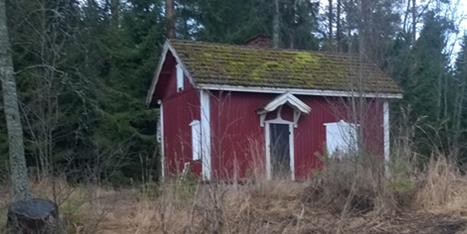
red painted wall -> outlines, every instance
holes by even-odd
[[[269,94],[234,92],[227,93],[213,92],[211,98],[212,158],[212,166],[214,178],[230,179],[248,176],[253,172],[264,173],[265,143],[265,130],[260,125],[260,120],[256,111],[275,98],[278,94]],[[312,108],[311,114],[302,116],[298,123],[298,127],[294,129],[295,175],[297,179],[304,179],[309,177],[314,169],[319,169],[322,164],[319,157],[323,154],[326,144],[324,123],[333,122],[344,120],[350,123],[349,108],[341,98],[330,98],[315,96],[296,96]],[[365,106],[366,118],[363,125],[364,136],[370,152],[383,156],[383,111],[381,102],[373,99]],[[284,119],[292,119],[292,110],[287,107],[282,110]],[[267,119],[275,118],[275,113],[267,115]]]
[[[168,53],[165,63],[162,69],[158,84],[154,96],[162,101],[163,109],[164,130],[163,134],[164,140],[165,171],[166,175],[173,175],[182,171],[186,162],[190,162],[195,173],[199,175],[201,168],[199,162],[192,162],[191,129],[190,123],[194,120],[200,120],[200,102],[199,91],[195,89],[185,77],[183,91],[177,92],[176,87],[176,62],[172,55]]]
[[[251,176],[265,176],[265,129],[260,126],[260,119],[256,111],[278,96],[278,94],[250,93],[242,92],[225,92],[217,91],[211,93],[210,101],[211,111],[212,162],[211,163],[213,178],[226,179],[233,179]],[[166,175],[182,172],[185,162],[190,162],[195,173],[200,176],[201,168],[201,162],[192,162],[191,129],[189,125],[193,120],[200,120],[200,102],[199,91],[194,88],[185,77],[184,91],[176,92],[176,63],[174,57],[168,52],[155,92],[155,99],[162,101],[164,117],[164,150]],[[312,108],[311,113],[302,116],[298,123],[298,127],[294,129],[295,175],[297,179],[304,179],[310,176],[313,170],[318,169],[322,166],[320,158],[324,151],[326,143],[324,123],[335,122],[342,119],[350,122],[348,107],[341,98],[330,98],[315,96],[296,96]],[[376,155],[383,156],[384,143],[383,138],[383,113],[382,100],[370,99],[367,107],[363,127],[366,144],[369,151]],[[282,110],[284,119],[293,119],[291,108],[286,107]],[[267,118],[275,118],[274,114],[268,114]]]

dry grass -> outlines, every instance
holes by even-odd
[[[189,178],[180,178],[166,183],[163,187],[150,189],[126,189],[118,190],[91,185],[71,186],[62,180],[44,180],[34,183],[34,191],[37,196],[55,200],[60,206],[61,214],[67,222],[68,233],[454,233],[464,231],[466,224],[467,212],[467,179],[445,160],[440,159],[430,163],[425,172],[409,173],[394,172],[390,177],[377,175],[378,171],[347,162],[331,162],[310,181],[298,183],[285,180],[271,181],[257,179],[243,185],[217,183],[213,184],[199,184]],[[4,225],[6,210],[6,199],[0,199],[0,225]],[[2,197],[9,197],[5,191],[0,191]]]

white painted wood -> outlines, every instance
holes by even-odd
[[[384,157],[386,162],[388,162],[390,159],[390,128],[389,109],[389,105],[388,101],[385,101],[383,104],[383,119],[384,139]]]
[[[294,127],[296,127],[301,114],[302,113],[308,114],[312,109],[305,103],[290,93],[287,92],[277,97],[256,112],[260,115],[260,126],[264,128],[264,124],[265,118],[267,113],[274,111],[279,108],[278,113],[277,111],[278,117],[276,118],[281,118],[280,113],[282,108],[284,104],[289,104],[293,108],[294,112]]]
[[[266,160],[266,178],[269,180],[273,179],[272,178],[271,168],[271,164],[270,145],[270,129],[269,122],[266,122],[265,125],[265,135],[266,157],[265,162]]]
[[[270,124],[284,124],[289,125],[289,159],[291,175],[291,180],[295,180],[295,165],[294,160],[295,162],[294,151],[294,133],[293,129],[294,127],[294,123],[286,120],[284,120],[279,116],[278,118],[271,120],[269,120],[265,121],[265,134],[266,156],[266,176],[268,180],[272,180],[272,167],[271,163],[270,140]]]
[[[180,64],[177,64],[176,67],[176,84],[177,92],[183,91],[184,87],[184,74],[183,69],[182,69]]]
[[[210,100],[209,91],[200,90],[200,104],[201,108],[200,112],[201,116],[200,117],[201,135],[202,169],[202,174],[203,180],[210,180],[212,172],[211,171],[211,139],[210,106]]]
[[[291,176],[291,180],[294,181],[295,179],[295,169],[294,144],[294,124],[289,124],[289,152],[290,158],[289,160],[290,164]]]
[[[308,89],[286,88],[262,87],[257,87],[235,86],[225,85],[205,84],[201,84],[196,86],[201,89],[214,90],[229,91],[244,92],[267,93],[280,93],[289,92],[295,95],[305,95],[318,96],[341,97],[362,97],[373,98],[396,99],[401,99],[403,94],[393,93],[360,92],[344,91],[326,90]]]
[[[311,110],[311,109],[307,104],[303,102],[292,94],[288,92],[285,93],[277,97],[261,109],[258,113],[262,114],[276,110],[278,107],[283,105],[287,103],[292,106],[292,108],[299,110],[300,112],[308,114]]]
[[[357,140],[357,129],[358,125],[346,122],[342,120],[338,122],[326,123],[324,125],[326,129],[326,146],[327,152],[330,156],[336,153],[347,153],[350,151],[354,150],[358,147]]]
[[[201,158],[201,133],[200,122],[199,120],[195,120],[190,123],[191,128],[192,146],[192,159],[193,161],[200,160]]]
[[[165,155],[164,136],[164,120],[163,103],[161,102],[159,103],[160,107],[160,131],[161,137],[160,141],[161,153],[161,178],[163,182],[165,179]]]

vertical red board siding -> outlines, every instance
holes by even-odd
[[[265,176],[265,128],[260,126],[260,118],[256,112],[280,94],[276,94],[212,91],[210,98],[211,116],[211,164],[213,179],[235,179],[253,176]],[[176,62],[173,56],[168,53],[159,78],[154,97],[161,100],[163,105],[164,130],[163,135],[166,176],[179,173],[183,170],[185,163],[189,162],[195,174],[201,175],[201,162],[192,160],[191,133],[190,123],[194,120],[200,120],[200,102],[199,91],[194,88],[185,76],[184,91],[176,92]],[[318,170],[323,166],[321,161],[326,143],[326,132],[324,124],[341,120],[352,122],[349,113],[349,105],[345,103],[342,98],[297,95],[297,97],[311,107],[311,114],[302,115],[294,132],[294,147],[295,175],[296,179],[305,179],[311,176],[314,170]],[[383,117],[383,101],[378,99],[369,99],[365,109],[366,117],[362,124],[365,144],[369,152],[383,157],[384,144]],[[290,107],[284,106],[281,111],[282,119],[293,120],[293,111]],[[265,119],[274,119],[278,115],[276,111],[267,115]]]
[[[249,176],[254,173],[264,173],[265,157],[265,129],[260,126],[260,119],[256,111],[275,98],[278,94],[269,94],[234,92],[213,92],[211,98],[212,159],[213,178],[222,179],[235,179]],[[307,115],[302,115],[294,132],[295,175],[296,179],[305,179],[311,176],[313,171],[322,168],[321,158],[326,144],[326,132],[324,123],[336,122],[340,120],[351,122],[349,114],[349,106],[340,98],[330,98],[314,96],[296,96],[312,108],[311,113]],[[370,100],[366,108],[367,116],[363,124],[365,142],[370,152],[383,156],[384,143],[383,138],[383,115],[382,102],[377,100]],[[282,118],[290,120],[293,114],[291,108],[285,107],[282,111]],[[272,113],[267,116],[267,119],[275,118],[276,113]]]
[[[274,95],[251,93],[223,92],[213,92],[211,96],[211,118],[212,152],[212,169],[214,178],[227,179],[234,179],[249,176],[255,176],[264,174],[264,157],[265,153],[264,138],[265,131],[260,125],[257,109],[265,105]]]
[[[159,99],[161,99],[163,107],[163,127],[165,167],[165,173],[170,176],[181,172],[184,168],[185,163],[189,162],[192,170],[195,174],[199,175],[201,167],[198,162],[192,162],[191,129],[190,123],[194,120],[200,120],[200,102],[199,91],[194,88],[186,77],[184,80],[184,90],[177,92],[176,86],[176,61],[169,52],[162,70],[156,93]]]

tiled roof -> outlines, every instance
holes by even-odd
[[[357,56],[353,56],[342,54],[332,54],[310,51],[303,51],[261,48],[179,40],[169,40],[170,45],[175,49],[177,55],[197,85],[221,85],[255,87],[288,88],[323,90],[348,91],[353,90],[366,92],[387,93],[401,93],[401,89],[391,78],[383,73],[375,64],[360,60]]]

